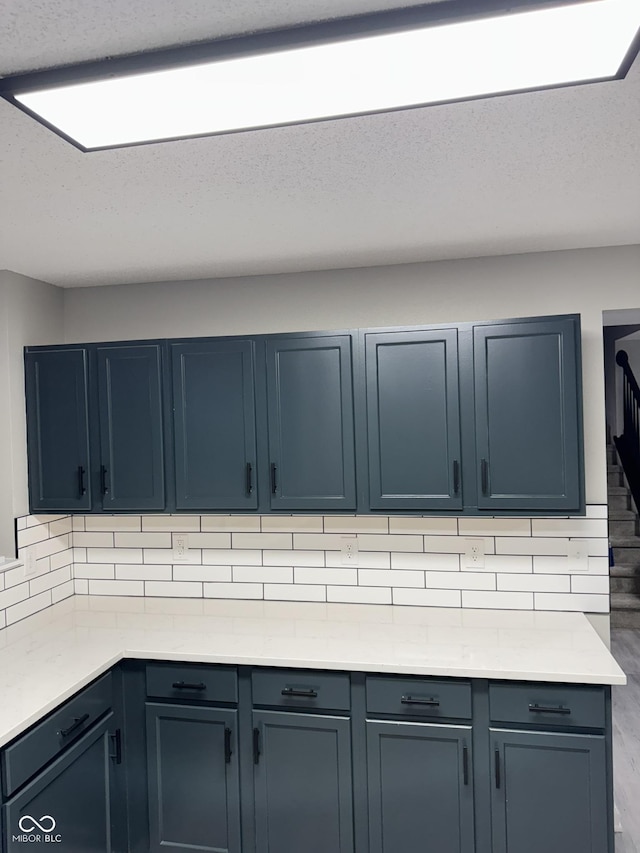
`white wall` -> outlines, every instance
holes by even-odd
[[[63,308],[64,292],[59,288],[6,270],[0,272],[0,481],[0,554],[11,556],[14,552],[14,517],[27,514],[28,508],[23,353],[23,346],[63,342]]]
[[[606,504],[605,424],[602,311],[638,306],[640,299],[640,246],[617,247],[296,274],[76,289],[65,291],[65,339],[70,342],[161,337],[263,333],[403,324],[438,323],[561,313],[580,313],[582,317],[586,471],[586,502]]]

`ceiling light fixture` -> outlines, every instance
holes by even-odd
[[[519,0],[511,0],[508,14],[485,8],[481,17],[470,17],[468,10],[484,4],[452,0],[423,7],[233,39],[0,79],[0,95],[85,151],[316,121],[623,77],[637,52],[640,26],[640,0],[561,0],[528,8]],[[452,19],[462,10],[465,17]]]

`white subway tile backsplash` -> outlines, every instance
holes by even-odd
[[[201,528],[201,521],[200,516],[170,515],[146,515],[142,517],[142,524],[135,529],[147,532],[198,532]]]
[[[164,549],[150,548],[143,549],[143,562],[153,564],[174,564],[173,550],[168,548]],[[202,563],[202,551],[199,549],[189,548],[180,562],[187,564],[194,564],[198,565]],[[130,562],[124,561],[117,560],[120,562]]]
[[[498,537],[496,540],[496,554],[519,555],[531,555],[566,556],[568,552],[568,537],[549,538],[521,537]]]
[[[202,560],[203,564],[212,565],[262,565],[262,551],[258,550],[234,549],[204,549],[202,552]]]
[[[243,549],[280,549],[287,550],[293,548],[292,534],[288,533],[232,533],[231,547]],[[300,534],[303,536],[307,534]]]
[[[106,563],[110,562],[115,563],[142,563],[142,549],[137,549],[131,548],[127,549],[123,548],[114,548],[110,549],[104,548],[87,548],[87,562],[92,563]],[[153,560],[148,560],[148,562],[156,562]]]
[[[115,579],[115,565],[106,563],[100,564],[74,563],[74,577],[82,579]]]
[[[535,610],[558,610],[592,612],[609,612],[609,595],[571,594],[535,593]]]
[[[204,532],[260,532],[261,526],[261,520],[259,516],[212,516],[204,515],[200,521],[200,529]]]
[[[79,531],[85,531],[85,517],[83,516],[74,515],[72,518],[72,532]]]
[[[485,536],[531,536],[531,520],[527,518],[477,518],[467,517],[459,519],[459,532],[460,536],[480,537]]]
[[[264,551],[262,561],[264,565],[281,565],[300,566],[323,567],[325,564],[325,551],[280,550]]]
[[[588,505],[586,508],[586,518],[602,518],[606,519],[608,516],[608,506],[605,504],[598,505]]]
[[[50,567],[52,571],[61,567],[73,564],[73,549],[70,548],[52,555],[49,559],[50,563]]]
[[[50,536],[55,537],[61,535],[67,534],[72,532],[72,516],[68,516],[49,523],[49,530]]]
[[[389,531],[389,518],[386,516],[324,516],[324,533],[338,533],[353,534],[364,533],[387,534]]]
[[[67,566],[48,573],[34,580],[29,580],[29,590],[30,598],[61,584],[71,580],[71,567]]]
[[[46,523],[35,526],[18,531],[17,537],[18,547],[20,549],[25,548],[36,543],[49,539],[49,527]]]
[[[496,582],[495,575],[490,573],[474,572],[457,572],[459,573],[430,571],[426,573],[426,584],[427,588],[439,588],[481,590],[495,590],[496,586]]]
[[[398,589],[394,588],[392,591],[393,595],[393,604],[399,605],[418,606],[459,608],[461,605],[461,594],[459,590],[439,589]]]
[[[89,591],[88,586],[88,580],[82,579],[74,579],[74,594],[87,595]]]
[[[58,586],[57,586],[51,590],[52,604],[55,604],[73,595],[74,593],[74,580],[70,580]]]
[[[391,564],[389,552],[364,552],[360,551],[358,555],[357,562],[358,567],[363,568],[378,568],[382,569],[389,568]],[[337,568],[344,567],[343,557],[340,551],[325,551],[326,566]]]
[[[296,532],[319,533],[323,533],[323,518],[312,516],[263,516],[261,522],[261,528],[262,532],[279,532],[292,533]]]
[[[28,598],[29,594],[29,584],[25,582],[0,592],[0,610],[8,608]]]
[[[354,568],[314,568],[302,566],[294,568],[294,584],[349,585],[355,586],[358,582],[358,570]]]
[[[484,561],[485,565],[481,568],[474,567],[473,571],[507,572],[508,573],[531,573],[533,570],[533,557],[528,555],[486,555]],[[465,566],[462,571],[466,571]]]
[[[280,600],[311,601],[322,602],[326,601],[326,587],[322,586],[304,585],[303,586],[282,584],[265,584],[264,589],[264,596],[265,600]]]
[[[608,575],[573,575],[570,580],[572,593],[585,593],[605,595],[609,595],[609,585],[610,583]]]
[[[89,579],[89,595],[95,595],[130,596],[144,596],[144,581],[122,580],[105,580]]]
[[[424,588],[425,584],[425,575],[424,571],[399,570],[358,569],[358,582],[360,586],[393,587],[409,587]]]
[[[173,577],[171,565],[136,564],[117,564],[115,567],[115,578],[119,580],[160,581],[171,581]]]
[[[192,533],[188,534],[188,544],[189,548],[202,549],[229,549],[231,546],[231,538],[232,534],[227,532],[205,532],[203,533]]]
[[[144,595],[150,597],[170,597],[203,598],[203,584],[198,582],[174,581],[169,582],[157,581],[144,581]]]
[[[110,531],[106,532],[84,532],[78,531],[73,533],[73,542],[75,547],[87,547],[114,548],[114,533]]]
[[[172,548],[172,532],[131,532],[126,531],[114,533],[114,544],[116,548]],[[84,534],[86,536],[92,534]],[[191,534],[194,536],[199,534]]]
[[[462,607],[485,609],[503,609],[526,610],[533,610],[533,593],[524,592],[485,591],[477,590],[462,590]]]
[[[50,590],[48,590],[7,608],[6,613],[6,620],[7,626],[15,623],[52,605],[52,595]]]
[[[387,535],[369,534],[362,534],[357,537],[359,550],[368,551],[424,552],[423,537],[419,535],[411,535],[391,534]]]
[[[219,565],[212,565],[194,566],[175,564],[173,567],[173,580],[180,581],[221,582],[231,582],[232,578],[232,567],[229,565],[225,566]]]
[[[393,552],[391,555],[391,565],[392,569],[418,569],[438,571],[460,571],[460,558],[457,553],[437,554],[426,553],[422,554],[408,553],[397,553]]]
[[[546,537],[557,536],[575,538],[608,537],[608,523],[606,519],[575,518],[533,518],[532,523],[532,531],[534,536]]]
[[[247,583],[293,584],[293,567],[286,566],[274,567],[276,566],[267,567],[233,566],[232,575],[234,582]]]
[[[141,528],[141,516],[86,515],[85,518],[85,530],[89,532],[96,531],[108,531],[112,532],[119,531],[139,531]],[[145,516],[146,520],[151,517]]]
[[[452,553],[461,554],[465,552],[467,545],[464,537],[430,536],[424,536],[424,548],[425,552],[438,553]],[[490,537],[483,537],[485,545],[485,554],[493,554],[495,551],[494,539]],[[475,536],[472,538],[480,538]]]
[[[372,604],[392,604],[391,589],[382,587],[360,587],[337,586],[327,585],[327,602],[355,603]]]
[[[454,536],[458,534],[458,518],[426,517],[391,517],[389,520],[389,533],[394,534],[442,535],[450,535]]]
[[[311,534],[301,533],[293,535],[293,544],[287,547],[292,547],[297,550],[325,550],[340,551],[343,544],[343,535],[338,533]]]
[[[570,592],[570,578],[566,575],[537,574],[509,574],[506,573],[497,575],[497,589],[507,591],[544,592]]]
[[[263,585],[255,583],[204,583],[204,598],[211,598],[248,599],[263,599]]]

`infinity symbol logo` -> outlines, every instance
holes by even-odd
[[[44,833],[50,833],[55,829],[56,825],[54,818],[48,815],[43,816],[38,820],[29,815],[23,815],[19,821],[19,827],[23,833],[30,833],[37,828]]]

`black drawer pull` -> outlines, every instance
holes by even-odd
[[[500,757],[500,753],[498,749],[495,749],[495,783],[496,789],[500,789],[501,785],[501,778]]]
[[[271,490],[272,494],[276,494],[277,490],[277,466],[272,463],[271,466]]]
[[[465,786],[469,784],[469,768],[468,747],[464,745],[463,750],[463,783]]]
[[[58,733],[59,737],[65,738],[69,736],[76,731],[89,719],[90,715],[89,713],[84,713],[81,717],[75,718],[72,724],[68,728],[60,730]]]
[[[113,746],[113,752],[110,753],[110,757],[116,765],[122,764],[122,742],[121,731],[118,727],[110,736]]]
[[[407,705],[421,705],[431,707],[439,707],[440,703],[439,699],[431,697],[429,698],[410,695],[402,695],[401,699],[401,703]]]
[[[286,687],[281,691],[281,695],[288,697],[317,698],[318,694],[317,691],[312,688],[298,688]]]
[[[488,496],[489,490],[489,468],[487,460],[483,458],[481,461],[481,487],[483,496]]]
[[[232,755],[231,740],[232,733],[231,728],[225,727],[224,736],[224,744],[225,764],[230,764]]]
[[[78,486],[79,496],[82,497],[86,493],[86,489],[84,476],[85,474],[85,470],[83,466],[78,466],[77,470],[78,480]]]
[[[260,749],[260,730],[257,728],[253,728],[253,761],[254,765],[258,765],[261,752]]]
[[[192,683],[181,681],[177,681],[172,684],[172,688],[179,690],[194,690],[203,691],[207,689],[207,685],[204,682]]]
[[[458,494],[460,490],[460,466],[458,460],[454,460],[453,465],[453,489],[454,495]]]
[[[245,487],[246,495],[251,495],[253,491],[252,472],[252,463],[246,463],[245,476]]]
[[[108,494],[109,490],[108,475],[108,471],[106,467],[102,465],[100,470],[101,484],[101,493],[104,495]]]
[[[543,706],[536,704],[529,704],[529,711],[532,713],[542,713],[566,715],[571,715],[571,709],[563,706]]]

